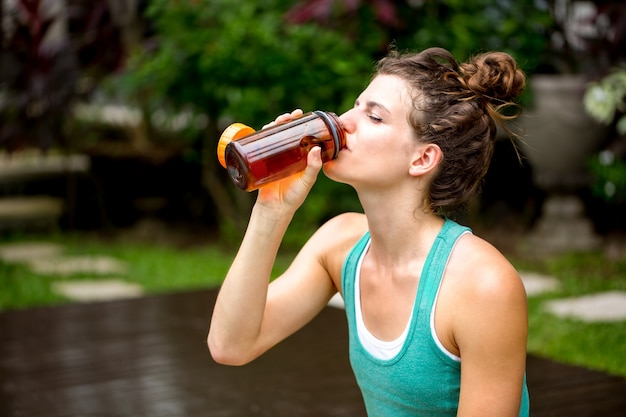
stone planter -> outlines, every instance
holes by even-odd
[[[583,76],[569,75],[543,75],[532,77],[529,82],[533,97],[533,105],[525,110],[519,121],[519,125],[523,133],[523,139],[519,143],[522,152],[531,166],[535,185],[546,192],[548,196],[544,204],[541,216],[529,237],[528,247],[541,252],[561,252],[569,250],[588,250],[596,248],[600,242],[591,222],[584,214],[584,206],[578,194],[581,188],[587,186],[590,180],[586,165],[593,152],[597,151],[607,136],[608,130],[589,117],[585,111],[582,100],[586,85],[586,80]]]

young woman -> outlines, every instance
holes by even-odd
[[[329,220],[311,237],[282,276],[269,283],[270,272],[282,238],[296,210],[303,203],[322,166],[318,147],[310,151],[305,172],[260,188],[242,244],[218,295],[208,337],[209,350],[218,363],[238,365],[251,361],[306,324],[325,307],[331,297],[339,291],[343,296],[349,325],[351,362],[370,417],[409,416],[528,416],[528,397],[525,381],[527,307],[524,287],[514,268],[494,247],[442,214],[470,200],[488,167],[493,151],[496,128],[505,118],[498,110],[511,104],[525,86],[525,77],[511,56],[498,52],[485,53],[461,65],[444,49],[432,48],[416,54],[391,53],[378,63],[374,77],[350,110],[340,117],[347,135],[347,148],[322,168],[329,178],[350,185],[356,190],[365,213],[346,213]],[[278,117],[274,123],[282,123],[302,113],[298,110]]]

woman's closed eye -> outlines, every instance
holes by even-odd
[[[369,113],[368,116],[374,123],[381,123],[383,121],[382,118],[374,114]]]
[[[378,124],[383,122],[383,118],[376,113],[371,111],[381,106],[374,102],[366,102],[363,111],[368,118],[374,123]],[[356,99],[354,106],[355,109],[359,108],[361,104],[360,100]]]

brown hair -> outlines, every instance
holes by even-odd
[[[525,75],[511,56],[502,52],[488,52],[476,56],[460,65],[447,50],[440,48],[430,48],[419,53],[403,55],[396,51],[392,51],[377,63],[376,74],[397,75],[407,82],[412,90],[413,108],[409,115],[409,122],[420,141],[437,144],[444,153],[438,171],[431,184],[426,203],[431,210],[442,212],[464,206],[474,194],[487,171],[493,152],[497,126],[510,134],[504,122],[519,115],[519,111],[512,115],[502,114],[503,109],[516,105],[513,100],[520,95],[525,86]]]

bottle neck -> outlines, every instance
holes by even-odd
[[[345,134],[342,123],[337,116],[333,113],[329,113],[321,111],[313,111],[313,113],[320,117],[324,122],[327,126],[330,132],[333,139],[334,145],[334,153],[332,159],[336,158],[339,152],[345,145]]]

